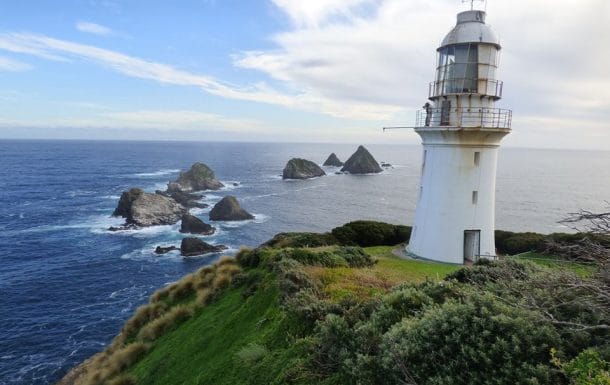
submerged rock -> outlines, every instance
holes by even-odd
[[[215,221],[237,221],[254,219],[254,216],[242,208],[236,198],[232,196],[226,196],[219,202],[213,207],[209,214],[210,220]]]
[[[152,193],[147,193],[137,187],[123,193],[115,210],[112,216],[118,216],[126,219],[126,225],[122,228],[114,228],[113,231],[124,229],[133,228],[134,226],[145,227],[159,225],[168,225],[177,223],[186,212],[186,208],[171,198]]]
[[[155,250],[155,253],[159,255],[167,254],[168,253],[175,250],[179,250],[179,248],[175,246],[161,247],[163,246],[157,246]]]
[[[381,162],[381,167],[384,168],[393,168],[393,166],[389,163],[385,162]]]
[[[215,228],[211,225],[207,224],[200,219],[194,216],[187,213],[182,216],[181,223],[181,227],[180,232],[183,233],[210,235],[215,232]]]
[[[335,153],[331,153],[325,162],[324,162],[323,166],[341,167],[345,164],[339,160]]]
[[[182,239],[180,250],[181,255],[187,257],[219,252],[227,249],[227,247],[223,245],[217,245],[219,246],[209,244],[203,241],[198,238],[192,237]]]
[[[346,161],[344,166],[340,171],[347,172],[354,174],[361,174],[378,173],[382,172],[382,169],[378,163],[370,153],[364,146],[359,146],[356,152]]]
[[[326,175],[324,171],[315,163],[311,161],[303,159],[298,158],[294,158],[289,160],[285,167],[283,171],[283,179],[308,179],[322,176]]]
[[[205,164],[199,162],[194,164],[193,164],[189,170],[181,173],[177,180],[168,184],[168,194],[176,191],[187,192],[192,191],[215,190],[225,187],[220,181],[216,180],[214,172]]]

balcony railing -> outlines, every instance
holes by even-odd
[[[502,97],[503,85],[502,81],[487,79],[459,78],[455,79],[450,79],[432,82],[429,85],[429,98],[442,96],[466,93],[490,96],[496,99],[500,99]]]
[[[450,127],[479,128],[493,128],[510,129],[512,122],[512,111],[506,109],[484,108],[430,108],[426,110],[417,111],[416,118],[416,127],[424,128],[428,126],[433,127],[445,126]]]

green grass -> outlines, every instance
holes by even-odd
[[[582,277],[588,277],[595,271],[594,267],[590,265],[574,262],[566,261],[558,257],[532,252],[528,252],[519,254],[509,257],[514,259],[531,261],[542,266],[554,268],[565,268],[573,272]]]
[[[294,366],[290,361],[296,357],[299,347],[289,344],[289,337],[290,322],[279,308],[277,284],[269,275],[260,289],[253,295],[244,300],[241,295],[242,289],[229,289],[219,297],[217,301],[205,307],[178,328],[161,337],[156,341],[154,349],[128,372],[138,377],[138,384],[156,385],[181,384],[212,384],[219,385],[246,384],[250,383],[263,384],[282,383],[277,377],[289,367]],[[261,357],[261,367],[264,362],[265,371],[257,371],[257,363],[243,362],[239,359],[245,348],[255,344],[269,350],[268,356]]]
[[[399,258],[391,252],[397,246],[379,246],[365,248],[366,252],[378,261],[374,266],[367,268],[350,268],[346,267],[328,268],[313,266],[308,266],[304,269],[312,276],[321,282],[327,295],[336,301],[349,296],[359,298],[367,298],[385,293],[392,287],[404,282],[421,282],[428,279],[436,281],[442,280],[446,275],[462,267],[461,266],[449,264]]]

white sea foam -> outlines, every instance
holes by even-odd
[[[241,182],[237,181],[221,181],[221,183],[225,186],[219,190],[222,191],[230,191],[244,187],[243,186],[243,184]],[[233,185],[236,184],[238,185]]]
[[[255,223],[260,224],[265,222],[271,218],[264,214],[259,214],[253,213],[254,219],[249,220],[237,221],[220,221],[216,222],[220,226],[224,228],[236,228],[241,227],[247,225],[251,223]]]
[[[138,173],[134,174],[134,176],[142,178],[148,178],[167,175],[174,174],[179,172],[182,170],[176,169],[163,169],[153,172]]]

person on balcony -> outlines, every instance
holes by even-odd
[[[427,101],[423,107],[426,113],[425,122],[425,127],[430,126],[430,124],[432,113],[432,107],[430,103],[428,102]]]

